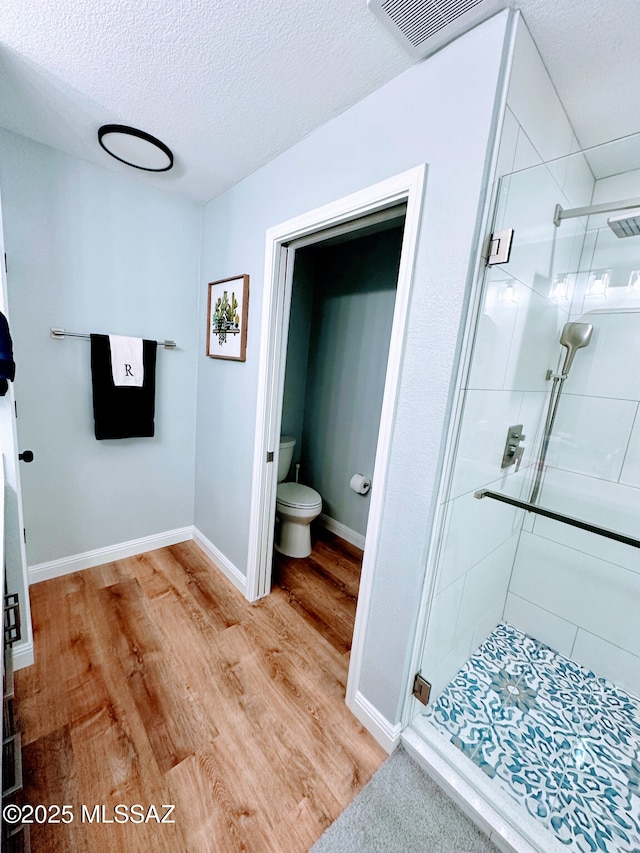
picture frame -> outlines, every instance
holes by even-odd
[[[244,274],[208,283],[206,353],[208,357],[245,362],[246,358],[247,328],[249,293],[249,275]]]

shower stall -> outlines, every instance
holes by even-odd
[[[514,242],[507,263],[488,267],[478,288],[454,414],[425,596],[419,671],[431,690],[427,706],[412,698],[410,724],[403,736],[406,747],[422,758],[488,829],[500,825],[517,850],[640,851],[640,250],[640,134],[506,175],[496,189],[494,229],[514,229]]]

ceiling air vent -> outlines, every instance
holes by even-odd
[[[417,58],[424,58],[506,6],[504,0],[367,0],[368,6],[402,44],[409,54]]]

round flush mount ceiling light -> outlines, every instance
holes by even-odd
[[[112,124],[107,124],[99,128],[98,139],[101,146],[106,152],[119,161],[138,169],[155,172],[169,171],[173,165],[173,154],[167,146],[155,137],[145,132],[128,126]]]

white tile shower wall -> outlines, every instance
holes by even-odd
[[[507,596],[504,613],[504,620],[510,624],[519,626],[520,630],[544,643],[565,656],[570,657],[574,646],[578,630],[575,625],[524,599],[510,591]]]
[[[513,327],[511,349],[507,360],[503,387],[529,391],[547,393],[546,368],[555,366],[557,358],[557,335],[567,316],[557,304],[524,285],[520,288],[520,302],[511,323]]]
[[[527,134],[543,162],[570,154],[575,136],[552,82],[543,64],[535,44],[526,26],[520,25],[517,31],[512,75],[509,86],[507,101],[523,131]]]
[[[522,522],[523,511],[506,504],[496,504],[488,513],[486,503],[475,499],[472,491],[449,502],[445,524],[443,567],[438,579],[438,589],[439,593],[478,563],[487,557],[504,542],[506,532],[512,535],[519,532]]]
[[[617,307],[631,308],[635,307],[640,308],[640,291],[633,291],[628,288],[630,270],[640,269],[640,260],[638,256],[638,241],[634,239],[618,239],[605,224],[606,216],[592,218],[579,268],[584,274],[580,276],[574,297],[572,312],[576,319],[583,313],[594,309],[607,310]],[[593,204],[640,197],[640,168],[596,181],[593,196]],[[606,293],[600,296],[587,294],[588,272],[602,268],[611,270],[611,284]]]
[[[505,112],[501,134],[497,163],[497,175],[506,175],[514,171],[514,163],[520,127],[513,113],[507,105]]]
[[[501,464],[508,427],[519,423],[518,416],[521,409],[523,396],[522,392],[505,390],[479,390],[471,389],[466,394],[457,450],[456,463],[451,486],[451,497],[456,497],[490,484],[495,488],[504,487],[506,479],[516,476],[521,479],[520,472],[516,475],[514,466],[502,470]]]
[[[620,478],[620,482],[640,489],[640,418],[636,412],[635,420],[632,429]]]
[[[458,630],[469,637],[469,653],[473,652],[484,640],[502,618],[508,587],[520,534],[515,533],[486,558],[472,567],[465,576],[465,584],[458,617]]]
[[[516,532],[485,558],[479,562],[434,597],[429,622],[425,647],[424,659],[428,664],[428,669],[424,667],[424,674],[431,683],[433,697],[437,695],[501,619],[514,558],[520,535]]]
[[[541,493],[546,507],[613,530],[634,531],[640,514],[640,489],[606,481],[593,477],[550,468],[546,472]],[[603,560],[640,573],[640,550],[561,523],[537,516],[533,528],[535,534]]]
[[[585,253],[580,265],[581,269],[575,290],[572,311],[577,317],[597,310],[604,311],[640,309],[640,291],[636,286],[629,287],[631,272],[640,268],[637,238],[619,240],[605,224],[589,232],[586,244],[590,248]],[[607,273],[609,283],[606,290],[594,288],[594,278],[603,271]]]
[[[500,265],[500,273],[520,282],[544,297],[550,297],[554,276],[577,268],[581,253],[584,231],[584,223],[578,219],[564,221],[561,228],[556,227],[553,221],[556,204],[561,203],[563,207],[572,207],[571,197],[559,185],[547,165],[540,164],[515,173],[503,180],[500,205],[497,214],[495,228],[500,229],[513,228],[514,239],[508,264]],[[563,305],[565,312],[569,310],[568,299]]]
[[[573,206],[582,206],[590,204],[594,201],[594,175],[586,158],[580,151],[580,146],[575,139],[572,156],[566,158],[566,169],[562,186],[563,192]],[[554,168],[554,164],[550,164],[553,173],[559,180],[559,176]]]
[[[599,674],[617,682],[636,695],[640,694],[640,636],[637,630],[637,603],[640,598],[640,572],[631,570],[535,534],[522,532],[510,585],[508,591],[545,612],[543,617],[531,610],[527,631],[537,637],[542,632],[550,614],[580,628],[570,656],[579,653],[579,661]],[[584,631],[594,638],[584,636]]]
[[[607,672],[609,679],[630,693],[639,696],[640,676],[640,657],[633,655],[593,634],[579,629],[573,649],[572,658],[577,662],[589,667],[598,673]]]
[[[540,295],[523,283],[507,276],[501,270],[488,272],[483,307],[479,320],[468,387],[475,389],[514,389],[547,393],[546,366],[554,366],[557,359],[557,333],[568,316],[561,306]]]
[[[423,673],[431,683],[434,696],[438,694],[461,665],[468,658],[467,638],[459,635],[456,629],[464,586],[465,576],[462,576],[435,595],[431,603],[425,647],[424,660],[428,662],[428,672]]]
[[[527,470],[535,456],[531,448],[535,447],[537,438],[535,427],[541,421],[546,396],[540,392],[531,392],[508,390],[491,390],[469,389],[465,396],[464,411],[458,439],[456,463],[449,496],[454,499],[483,487],[490,487],[494,490],[508,489],[509,494],[517,496],[524,494],[529,484],[530,474]],[[533,429],[524,436],[525,451],[519,472],[514,465],[503,469],[501,465],[508,428],[522,423],[525,427],[529,423]]]
[[[583,317],[595,325],[591,345],[577,356],[558,411],[554,440],[550,447],[541,500],[542,505],[630,536],[637,536],[637,520],[640,515],[640,376],[627,365],[637,364],[640,357],[640,312],[620,310],[605,313],[601,309]],[[510,592],[515,592],[528,602],[574,624],[577,630],[576,649],[571,651],[581,663],[640,696],[640,648],[635,620],[640,598],[640,550],[539,516],[533,525],[532,542],[518,550]],[[525,579],[536,547],[545,555],[533,558],[556,567],[555,595],[548,595],[541,582],[532,587]],[[526,624],[513,623],[542,640],[547,618],[533,610]]]
[[[513,171],[518,172],[523,169],[527,169],[540,163],[541,159],[535,147],[523,129],[520,127],[513,165]]]
[[[514,593],[544,608],[577,625],[636,655],[640,655],[640,633],[637,629],[637,604],[640,594],[640,573],[623,568],[536,535],[522,532],[510,590]],[[601,582],[606,568],[606,583]],[[592,606],[596,599],[599,603],[598,607]]]
[[[640,371],[633,368],[640,363],[640,336],[637,332],[640,327],[640,312],[619,311],[610,313],[596,313],[583,315],[583,319],[592,323],[594,327],[591,341],[588,348],[577,355],[569,378],[566,383],[567,393],[618,400],[640,400]]]
[[[635,169],[621,174],[617,174],[607,178],[600,179],[596,182],[593,199],[594,203],[631,198],[636,198],[640,196],[640,169]]]
[[[528,31],[520,20],[498,158],[498,175],[509,175],[503,179],[494,226],[515,228],[515,239],[509,263],[489,273],[468,382],[449,497],[439,563],[437,587],[430,614],[423,669],[437,694],[501,618],[524,513],[493,502],[474,500],[473,491],[487,486],[521,496],[527,495],[533,475],[531,463],[535,459],[549,389],[545,370],[557,367],[559,330],[569,318],[571,291],[561,299],[552,298],[551,287],[555,275],[578,267],[585,228],[577,220],[561,230],[552,225],[554,205],[572,206],[589,203],[594,181],[584,159],[549,169],[542,160],[565,156],[578,149],[573,131]],[[527,447],[520,471],[500,468],[508,426],[524,423]]]
[[[636,241],[617,239],[606,226],[587,231],[571,318],[593,322],[594,330],[590,346],[577,355],[558,414],[555,439],[548,454],[551,466],[546,473],[541,498],[543,505],[629,535],[637,535],[637,520],[640,515],[640,374],[632,367],[640,361],[640,296],[626,288],[629,271],[639,266]],[[576,639],[571,654],[581,663],[640,695],[640,657],[635,622],[640,594],[640,550],[539,517],[534,522],[530,543],[518,552],[505,618],[513,611],[514,591],[525,598],[529,609],[519,626],[543,640],[550,618],[570,620],[576,628]],[[640,195],[640,170],[596,181],[593,197],[595,203]],[[543,583],[526,583],[526,573],[531,571],[529,561],[537,547],[541,552],[534,559],[562,569],[551,586],[558,594],[548,595]],[[596,297],[585,294],[590,269],[611,269],[613,283],[606,295]],[[557,635],[553,634],[548,642],[553,646]]]
[[[547,457],[548,465],[614,482],[619,481],[630,441],[630,436],[638,406],[636,401],[568,394],[562,396]]]

